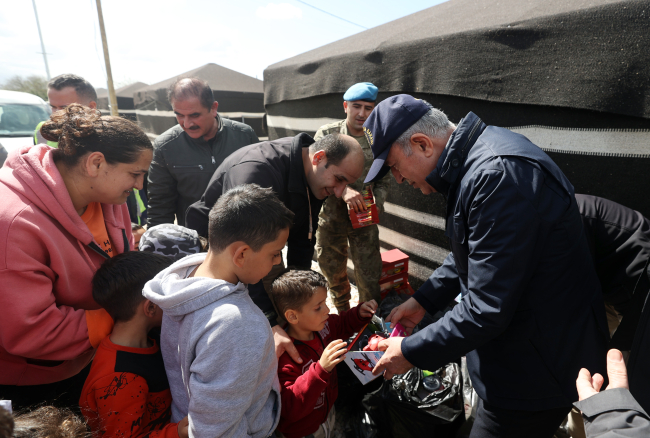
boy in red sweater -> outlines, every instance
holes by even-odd
[[[377,303],[373,299],[338,315],[330,314],[326,303],[328,283],[322,275],[310,270],[292,270],[277,278],[272,284],[272,295],[278,310],[288,323],[286,331],[291,337],[303,361],[302,365],[294,361],[285,353],[278,360],[278,371],[281,388],[281,418],[277,429],[288,438],[329,436],[334,424],[334,403],[338,394],[338,386],[335,366],[344,360],[347,343],[342,340],[350,337],[370,321],[377,307]]]
[[[156,305],[143,297],[142,293],[145,283],[153,278],[157,273],[171,265],[172,261],[163,255],[133,251],[118,255],[104,262],[93,278],[93,299],[105,309],[115,322],[113,332],[100,343],[79,400],[80,407],[93,433],[109,437],[188,438],[188,423],[186,417],[178,423],[170,423],[172,399],[159,345],[147,335],[152,328],[160,327],[162,319],[162,310]]]

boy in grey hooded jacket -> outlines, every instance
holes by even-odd
[[[189,416],[189,437],[268,437],[274,432],[280,417],[280,389],[277,376],[277,361],[271,329],[265,316],[249,297],[246,284],[255,283],[267,274],[273,265],[280,263],[280,252],[286,243],[293,216],[272,191],[252,184],[234,188],[221,197],[210,212],[209,240],[210,246],[208,253],[195,254],[181,259],[146,284],[143,295],[163,309],[161,336],[161,349],[172,394],[172,419]]]

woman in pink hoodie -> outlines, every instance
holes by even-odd
[[[77,104],[73,104],[55,113],[40,131],[46,139],[59,142],[57,150],[44,145],[27,146],[11,153],[0,172],[0,397],[14,401],[14,409],[41,402],[76,405],[96,346],[112,330],[112,320],[91,297],[91,279],[103,261],[115,254],[127,251],[134,246],[129,215],[125,201],[133,188],[142,189],[143,179],[152,159],[152,144],[144,132],[130,121],[115,117],[101,117],[99,112]]]

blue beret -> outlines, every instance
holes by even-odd
[[[364,133],[372,149],[374,160],[364,183],[372,182],[381,178],[391,169],[384,164],[391,147],[396,140],[431,109],[425,102],[406,94],[401,94],[389,98],[379,103],[374,109],[363,125]]]
[[[358,101],[358,100],[374,102],[376,100],[378,92],[378,88],[371,83],[367,82],[361,82],[363,83],[358,83],[350,87],[346,92],[343,97],[344,101]]]

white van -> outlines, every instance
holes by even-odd
[[[4,90],[0,90],[0,144],[9,152],[18,147],[34,144],[34,132],[37,125],[42,121],[49,119],[51,111],[49,105],[39,97],[29,93]]]

